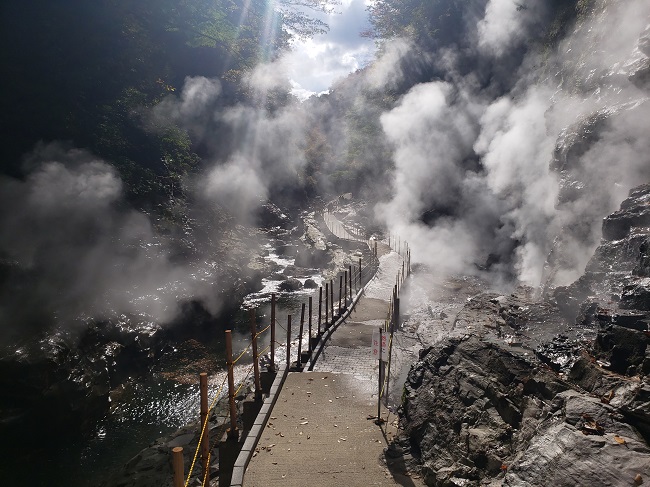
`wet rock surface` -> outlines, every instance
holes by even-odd
[[[580,359],[564,373],[558,373],[517,350],[492,337],[467,336],[448,340],[435,347],[423,350],[421,358],[410,371],[405,387],[401,418],[404,431],[401,446],[405,453],[419,459],[422,474],[428,485],[546,485],[563,486],[586,485],[631,485],[637,474],[647,479],[650,474],[650,449],[647,442],[648,418],[646,412],[638,414],[648,406],[648,383],[637,377],[625,377],[608,372],[587,358]]]

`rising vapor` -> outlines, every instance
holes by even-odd
[[[443,81],[415,85],[396,107],[382,116],[382,127],[394,150],[393,197],[378,207],[377,216],[412,244],[414,258],[430,265],[440,272],[475,273],[489,266],[498,280],[513,272],[519,282],[532,286],[567,284],[579,276],[600,238],[601,219],[615,209],[632,187],[650,179],[650,147],[647,136],[650,117],[648,95],[629,74],[648,63],[648,23],[650,5],[641,0],[603,4],[588,21],[580,19],[574,31],[559,43],[558,50],[543,57],[533,48],[510,75],[509,88],[500,94],[493,83],[478,82],[487,73],[500,74],[492,65],[521,51],[523,44],[532,42],[539,27],[537,21],[549,15],[543,7],[517,8],[516,2],[493,0],[488,3],[483,18],[469,24],[464,38],[472,40],[471,49],[458,56],[453,47],[442,49],[434,58],[437,68],[444,67]],[[556,268],[549,273],[547,258],[554,246],[562,250],[563,258],[553,263]],[[469,73],[462,57],[479,60]],[[569,191],[570,181],[581,181],[582,186]],[[580,140],[592,136],[588,144]]]

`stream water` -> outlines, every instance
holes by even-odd
[[[195,383],[177,379],[161,370],[155,370],[148,377],[139,377],[125,386],[117,401],[112,402],[110,412],[97,426],[93,434],[88,438],[71,441],[61,437],[61,443],[56,445],[36,445],[40,467],[31,473],[30,485],[81,487],[99,485],[115,471],[120,469],[141,450],[158,438],[168,435],[180,427],[197,420],[199,415],[198,376]],[[282,343],[286,341],[286,329],[287,315],[292,314],[292,336],[296,337],[302,304],[307,304],[310,294],[315,296],[314,315],[318,312],[318,290],[306,289],[294,292],[278,292],[279,280],[263,279],[261,291],[248,295],[230,323],[233,333],[233,351],[235,358],[250,344],[250,309],[255,308],[258,331],[270,325],[271,307],[271,294],[276,292],[276,340]],[[222,336],[200,345],[223,367],[217,370],[209,370],[209,397],[213,397],[225,376],[225,344]],[[266,247],[268,259],[280,266],[278,272],[294,264],[294,259],[279,255],[270,242]],[[249,349],[235,368],[235,380],[237,384],[246,377],[253,359]],[[303,282],[310,277],[319,286],[323,279],[317,269],[309,274],[298,278]],[[258,350],[263,351],[269,344],[271,335],[268,331],[259,337]],[[286,349],[276,349],[276,363],[285,356]],[[25,479],[24,472],[17,472],[16,479]]]

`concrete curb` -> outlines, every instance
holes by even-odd
[[[244,480],[244,474],[270,416],[289,371],[285,364],[279,365],[277,374],[271,387],[269,395],[265,400],[259,412],[251,429],[248,433],[233,468],[232,479],[230,485],[232,487],[242,487]]]

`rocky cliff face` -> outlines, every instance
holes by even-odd
[[[650,481],[650,186],[642,170],[612,179],[596,173],[589,159],[603,156],[602,138],[647,119],[649,113],[650,27],[642,33],[636,49],[625,59],[613,59],[610,68],[597,73],[582,73],[583,65],[560,66],[563,87],[613,101],[577,119],[560,134],[550,164],[561,184],[556,207],[569,215],[548,256],[541,300],[525,288],[506,295],[483,293],[469,299],[455,319],[455,325],[468,328],[471,334],[451,339],[422,350],[406,381],[400,415],[404,432],[386,452],[387,463],[413,457],[429,486],[508,486],[640,485]],[[611,93],[623,78],[637,87],[633,98],[618,98]],[[595,2],[594,19],[608,15],[611,2]],[[586,24],[576,27],[583,46],[594,40]],[[619,160],[629,155],[610,152],[612,172],[620,169]],[[594,249],[593,255],[575,252],[576,242]],[[578,270],[582,274],[577,280],[569,278]],[[645,167],[638,159],[632,166]],[[564,48],[581,48],[577,43]]]
[[[536,301],[524,289],[509,295],[483,294],[470,299],[455,320],[473,324],[474,333],[422,350],[419,361],[412,367],[405,385],[401,416],[404,434],[387,452],[387,461],[408,454],[418,460],[427,485],[440,486],[510,485],[514,486],[639,485],[650,478],[650,312],[650,258],[650,184],[633,189],[619,209],[603,221],[603,240],[588,264],[585,274],[570,286],[555,289],[555,300]]]

